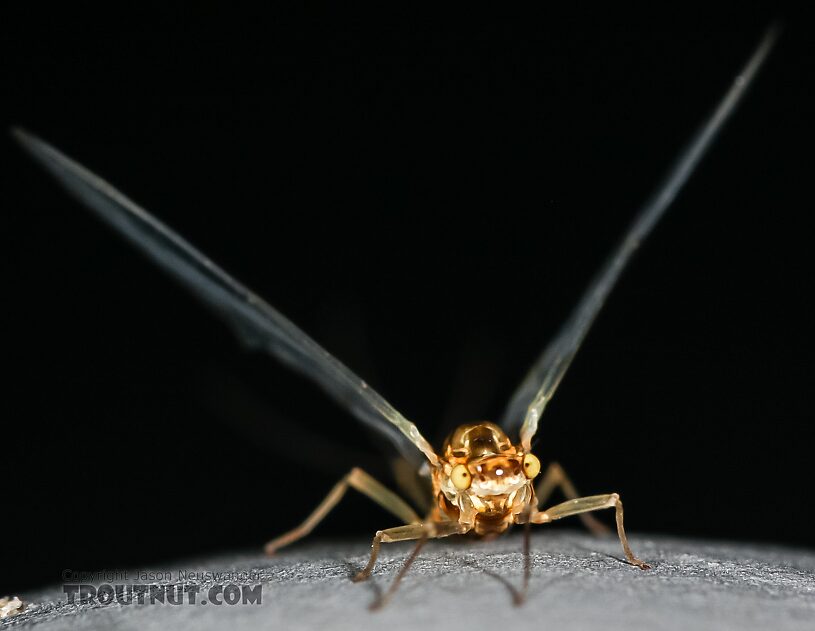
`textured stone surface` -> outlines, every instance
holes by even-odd
[[[262,605],[86,605],[68,604],[60,586],[25,595],[37,603],[32,610],[0,625],[35,626],[40,629],[169,629],[180,626],[199,629],[367,629],[371,628],[406,629],[482,630],[514,628],[565,629],[717,629],[760,630],[815,629],[815,555],[812,551],[632,535],[633,550],[654,567],[646,573],[624,563],[617,540],[561,531],[540,531],[532,536],[533,571],[526,605],[513,607],[512,589],[520,585],[522,573],[521,540],[518,533],[490,542],[467,540],[430,542],[390,604],[374,614],[367,608],[392,578],[410,549],[408,544],[384,546],[382,560],[369,583],[353,584],[349,578],[367,559],[368,541],[329,543],[321,540],[283,551],[274,559],[248,554],[167,565],[176,580],[177,570],[218,571],[257,571],[262,578]],[[205,593],[213,581],[198,581]]]

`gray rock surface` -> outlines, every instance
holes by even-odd
[[[520,532],[489,542],[465,539],[429,542],[391,602],[381,611],[371,612],[368,608],[394,576],[410,549],[409,544],[384,545],[382,558],[370,582],[354,584],[349,577],[367,561],[369,541],[337,542],[314,541],[281,552],[276,559],[250,554],[171,564],[158,570],[173,572],[170,580],[159,584],[177,584],[180,570],[203,572],[231,571],[256,573],[262,583],[262,604],[200,605],[212,585],[231,582],[201,578],[185,581],[200,588],[196,604],[69,604],[60,585],[23,596],[35,603],[29,611],[0,624],[47,629],[230,629],[287,629],[430,629],[488,631],[518,628],[567,630],[666,629],[815,630],[815,552],[757,545],[744,545],[632,535],[633,550],[654,567],[645,573],[624,563],[618,540],[560,531],[538,531],[532,539],[532,576],[525,605],[513,607],[512,591],[521,585],[522,565]],[[256,576],[233,581],[237,584],[256,584]]]

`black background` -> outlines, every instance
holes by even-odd
[[[532,16],[441,19],[437,16],[272,18],[207,7],[163,13],[68,15],[19,8],[3,20],[4,125],[22,124],[97,171],[168,223],[271,302],[377,388],[436,444],[456,422],[497,417],[514,386],[553,333],[673,157],[725,90],[774,14],[755,10],[721,20],[696,16]],[[342,473],[357,464],[388,480],[375,440],[318,389],[266,358],[241,351],[227,328],[65,194],[8,139],[0,140],[3,274],[3,594],[61,580],[60,571],[136,566],[236,548],[253,549],[303,518]],[[812,496],[813,347],[811,294],[811,61],[806,25],[787,15],[783,37],[745,102],[668,214],[632,261],[542,422],[537,452],[543,460],[559,459],[584,493],[621,492],[630,531],[813,545],[806,503]],[[313,535],[358,535],[361,542],[394,519],[354,494]]]

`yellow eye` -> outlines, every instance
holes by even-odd
[[[524,455],[523,462],[523,470],[526,477],[530,479],[535,478],[540,472],[541,465],[539,459],[531,453]]]
[[[466,466],[462,464],[457,464],[451,471],[450,477],[453,484],[457,489],[462,490],[469,488],[471,481],[471,475]]]

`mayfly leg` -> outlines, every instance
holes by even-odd
[[[554,490],[558,487],[568,500],[578,499],[580,495],[563,469],[557,462],[551,462],[535,489],[538,507],[545,505]],[[608,534],[611,530],[588,512],[578,514],[584,526],[594,534],[599,535]]]
[[[518,606],[522,605],[526,598],[531,575],[531,556],[530,551],[531,523],[528,519],[524,525],[523,538],[523,549],[522,553],[523,559],[523,578],[520,592],[514,593],[514,604]]]
[[[445,522],[437,525],[431,522],[425,523],[417,523],[400,526],[376,532],[371,545],[371,555],[365,568],[354,577],[355,582],[367,579],[370,575],[377,560],[380,548],[382,543],[390,543],[427,538],[441,538],[466,531],[458,522]]]
[[[277,537],[266,544],[265,551],[267,555],[273,555],[277,550],[294,542],[309,534],[341,500],[349,488],[353,488],[369,498],[407,524],[417,524],[422,521],[416,513],[405,501],[360,468],[355,467],[335,485],[324,499],[316,508],[299,526],[284,534]]]
[[[534,512],[529,520],[534,524],[543,524],[570,516],[608,508],[616,508],[616,522],[618,535],[626,557],[629,563],[641,569],[650,569],[649,565],[637,558],[630,549],[624,529],[623,520],[623,505],[617,493],[590,496],[573,499],[542,511]]]
[[[372,542],[371,555],[367,564],[354,578],[355,583],[369,578],[377,560],[382,543],[390,543],[413,540],[420,540],[393,581],[387,591],[371,608],[376,609],[382,607],[385,603],[395,592],[402,579],[428,539],[440,538],[465,532],[466,528],[462,527],[459,523],[450,521],[439,524],[430,522],[400,526],[376,532]]]
[[[380,609],[385,606],[396,591],[403,578],[407,573],[428,540],[428,531],[425,529],[422,534],[410,555],[406,560],[393,580],[386,592],[369,606],[372,611]]]

